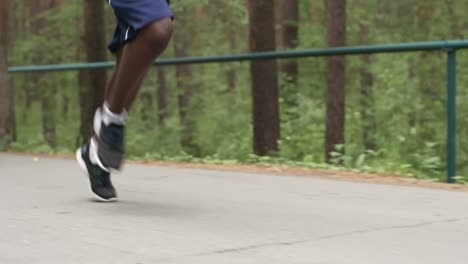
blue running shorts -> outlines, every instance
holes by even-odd
[[[169,0],[108,0],[111,7],[113,8],[117,22],[117,26],[112,39],[108,47],[111,52],[115,53],[117,50],[128,42],[134,39],[140,30],[147,25],[158,20],[169,17],[173,18],[173,12],[170,7]]]

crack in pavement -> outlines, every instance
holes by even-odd
[[[399,225],[395,225],[387,227],[374,228],[358,230],[343,233],[319,237],[320,238],[308,240],[311,241],[318,241],[331,239],[335,238],[348,236],[355,235],[366,234],[375,232],[392,230],[399,229],[409,229],[423,227],[432,225],[436,224],[449,223],[460,222],[468,220],[468,218],[457,218],[453,219],[448,219],[439,221],[423,222],[413,224]]]
[[[385,227],[375,228],[370,228],[335,234],[333,234],[311,239],[296,240],[281,242],[275,242],[255,244],[251,245],[231,248],[219,249],[211,251],[177,256],[172,257],[168,258],[159,259],[156,261],[170,261],[190,257],[200,257],[213,255],[235,253],[274,246],[292,246],[306,243],[311,242],[327,240],[349,236],[367,234],[376,232],[400,229],[411,229],[423,227],[432,225],[436,224],[451,223],[467,221],[468,217],[460,218],[448,219],[437,221],[415,223],[415,224],[398,225],[394,225]]]

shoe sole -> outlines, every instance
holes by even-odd
[[[79,165],[81,169],[88,178],[89,181],[89,175],[86,164],[82,157],[81,156],[81,149],[78,149],[76,152],[76,157],[78,164]],[[101,202],[113,202],[117,201],[117,198],[104,199],[92,191],[91,187],[90,190],[92,194],[93,194],[95,198]]]

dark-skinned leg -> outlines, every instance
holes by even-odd
[[[148,69],[144,76],[143,74],[136,84],[137,89],[132,89],[132,94],[128,95],[124,104],[124,109],[128,111],[130,111],[131,108],[134,102],[140,88],[149,69]]]
[[[103,169],[113,169],[120,170],[125,153],[124,146],[124,129],[127,117],[127,110],[135,99],[143,79],[151,65],[158,55],[162,53],[167,46],[172,34],[172,18],[167,18],[152,23],[140,30],[135,39],[123,46],[117,67],[111,80],[106,97],[106,101],[102,108],[96,112],[94,122],[96,138],[91,141],[91,152],[92,161],[97,163]]]
[[[111,181],[111,169],[120,170],[124,155],[124,129],[127,117],[127,111],[134,100],[151,63],[165,50],[172,33],[172,22],[170,18],[160,20],[142,28],[140,27],[150,21],[154,17],[169,17],[173,15],[165,0],[147,0],[135,1],[131,3],[127,0],[114,0],[109,2],[114,10],[118,24],[109,48],[113,51],[117,50],[116,55],[116,67],[105,89],[105,102],[96,112],[94,119],[94,127],[95,135],[90,141],[77,151],[77,158],[80,165],[90,178],[92,192],[100,198],[108,201],[116,198],[116,193]],[[131,39],[131,42],[124,43],[123,39]]]
[[[86,173],[90,181],[90,186],[92,191],[96,196],[99,200],[106,201],[111,201],[116,199],[117,195],[116,191],[111,181],[111,173],[103,169],[97,164],[96,159],[96,154],[98,150],[94,149],[94,157],[92,157],[91,151],[91,146],[93,139],[91,139],[89,143],[86,144],[79,149],[76,154],[78,162],[83,171]],[[105,93],[108,94],[111,92],[110,87],[112,87],[115,81],[115,69],[106,86]],[[122,50],[120,47],[115,54],[116,64],[116,70],[119,66]]]
[[[142,81],[151,65],[157,57],[164,51],[168,44],[172,34],[172,18],[167,18],[155,22],[143,28],[132,42],[127,43],[123,48],[119,64],[115,72],[113,84],[109,92],[106,96],[106,101],[109,106],[109,110],[114,113],[121,113],[131,105],[137,94]]]
[[[119,48],[115,53],[116,66],[115,67],[113,72],[112,73],[111,77],[108,81],[105,88],[105,98],[107,98],[111,92],[113,86],[114,86],[116,74],[118,67],[119,67],[122,55],[122,48]]]

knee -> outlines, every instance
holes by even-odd
[[[147,41],[150,45],[155,46],[159,48],[165,48],[169,42],[171,38],[173,30],[173,24],[172,19],[168,18],[151,23],[146,29],[146,37]]]

